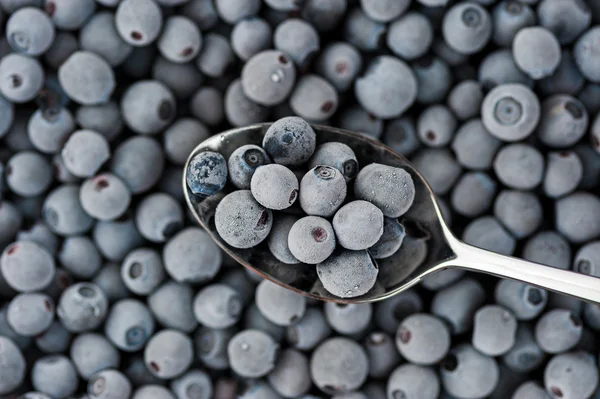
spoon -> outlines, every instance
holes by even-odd
[[[412,176],[416,190],[415,200],[409,211],[400,218],[407,234],[398,252],[389,258],[377,260],[379,273],[374,287],[364,295],[353,298],[340,298],[326,291],[318,278],[315,267],[310,265],[291,265],[280,262],[270,252],[264,242],[255,248],[239,249],[230,246],[219,237],[214,224],[214,214],[219,201],[233,189],[229,183],[221,192],[209,197],[197,197],[188,189],[184,173],[183,184],[186,201],[194,217],[220,247],[239,263],[271,281],[298,293],[320,300],[342,303],[361,303],[379,301],[395,295],[417,284],[425,277],[446,269],[456,268],[490,274],[499,277],[517,280],[549,290],[576,297],[582,300],[600,302],[600,279],[503,255],[465,244],[456,238],[445,223],[433,192],[421,174],[410,164],[408,160],[380,142],[361,134],[325,126],[313,125],[318,144],[334,141],[345,143],[353,149],[361,166],[374,162],[403,168]],[[264,123],[227,131],[211,137],[197,146],[187,160],[186,169],[192,157],[203,151],[213,151],[221,153],[227,159],[239,147],[246,144],[261,145],[262,139],[270,124]]]

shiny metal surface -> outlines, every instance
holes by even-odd
[[[339,298],[327,292],[320,283],[314,266],[302,264],[290,265],[280,262],[271,255],[265,242],[254,248],[241,250],[229,246],[218,236],[214,224],[214,212],[221,199],[235,188],[230,183],[217,195],[205,198],[197,197],[187,189],[184,172],[183,187],[187,203],[196,219],[221,248],[241,264],[273,282],[302,294],[321,300],[348,303],[372,302],[390,297],[416,284],[425,276],[447,268],[461,268],[518,280],[590,301],[600,302],[600,279],[568,271],[557,269],[511,257],[505,256],[470,246],[458,240],[444,223],[433,193],[424,179],[406,159],[378,141],[356,133],[330,127],[313,125],[317,136],[317,144],[332,141],[342,142],[350,146],[356,154],[360,166],[375,162],[404,168],[413,178],[417,192],[415,201],[409,212],[400,218],[407,231],[407,237],[399,251],[391,257],[378,261],[379,273],[375,286],[365,295],[354,298]],[[235,149],[246,144],[261,145],[263,136],[270,124],[259,124],[227,131],[212,137],[197,146],[188,159],[185,168],[195,154],[207,150],[219,152],[227,159]],[[298,206],[286,211],[292,213],[302,213]]]

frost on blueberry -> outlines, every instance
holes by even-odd
[[[186,173],[186,180],[189,187],[193,194],[204,196],[210,196],[215,194],[223,189],[227,181],[227,164],[224,158],[221,154],[209,151],[205,151],[198,154],[190,160]]]

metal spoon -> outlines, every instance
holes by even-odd
[[[410,173],[414,181],[417,193],[413,206],[401,219],[407,231],[407,235],[399,251],[392,257],[378,261],[379,273],[375,286],[365,295],[353,298],[339,298],[327,292],[319,280],[314,266],[284,264],[273,257],[264,243],[254,248],[242,250],[228,246],[219,236],[214,225],[214,212],[221,199],[233,189],[228,184],[221,193],[208,197],[198,197],[188,190],[184,172],[183,185],[187,203],[195,218],[222,249],[239,263],[271,281],[294,291],[320,300],[344,303],[355,303],[372,302],[391,297],[415,285],[425,277],[445,269],[457,268],[480,272],[521,281],[547,289],[589,301],[600,302],[600,279],[499,254],[465,244],[455,237],[444,222],[433,192],[425,180],[408,160],[380,142],[360,134],[330,127],[313,125],[317,138],[317,144],[333,141],[343,142],[353,149],[361,166],[375,162],[403,168]],[[210,150],[221,153],[227,160],[235,149],[246,144],[261,145],[263,136],[270,124],[265,123],[227,131],[206,140],[195,148],[186,164],[186,171],[190,159],[197,153]]]

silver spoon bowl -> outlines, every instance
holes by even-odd
[[[402,168],[411,174],[416,188],[415,200],[409,211],[400,218],[407,234],[400,249],[391,257],[378,260],[379,274],[374,287],[367,294],[352,298],[341,298],[327,292],[319,280],[314,266],[302,264],[291,265],[280,262],[271,254],[265,242],[251,249],[238,249],[230,246],[218,236],[214,222],[214,215],[217,205],[224,196],[235,189],[229,182],[221,192],[209,197],[198,197],[188,189],[184,172],[183,187],[187,204],[198,222],[224,251],[239,263],[271,281],[299,293],[319,300],[343,303],[360,303],[377,301],[391,297],[417,284],[425,277],[446,269],[456,268],[480,272],[521,281],[546,289],[594,302],[600,302],[600,279],[499,254],[465,244],[456,238],[445,223],[433,192],[421,174],[412,166],[408,160],[380,142],[360,134],[326,126],[313,125],[317,138],[317,145],[327,142],[343,142],[353,149],[361,167],[370,163],[379,163]],[[227,131],[207,139],[194,149],[185,166],[186,170],[191,159],[197,154],[204,151],[220,152],[226,159],[240,146],[248,144],[262,145],[262,138],[271,124],[263,123]],[[292,207],[288,212],[302,214],[300,209]]]

